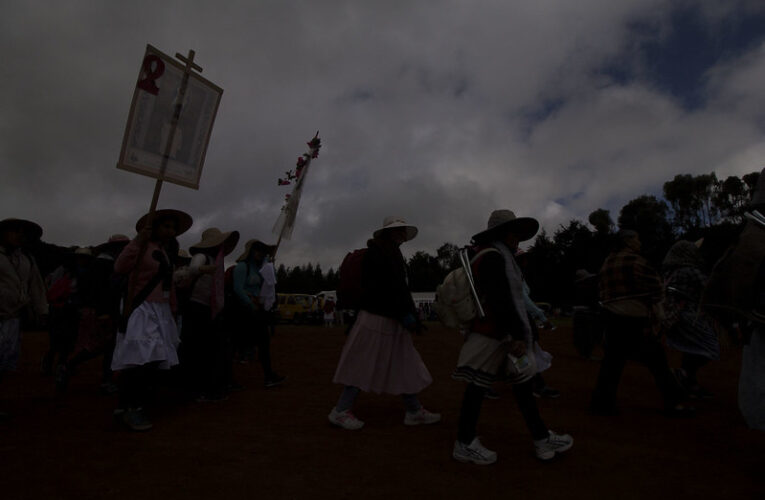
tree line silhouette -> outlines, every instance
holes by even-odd
[[[639,232],[643,245],[643,253],[658,270],[669,247],[679,239],[696,240],[705,238],[701,250],[710,268],[735,239],[743,224],[746,207],[754,192],[759,176],[758,171],[738,177],[732,176],[719,180],[715,173],[695,175],[679,174],[663,184],[663,198],[652,195],[641,195],[625,204],[614,223],[609,210],[599,208],[590,213],[586,222],[574,218],[550,234],[543,230],[537,236],[527,251],[527,265],[524,273],[532,291],[532,298],[565,308],[571,304],[574,293],[574,274],[580,268],[596,274],[612,246],[615,234],[622,229],[630,229]],[[456,254],[460,246],[453,243],[445,243],[436,250],[435,255],[419,250],[407,260],[410,287],[413,292],[433,292],[449,271],[460,265]],[[315,293],[336,288],[340,276],[334,267],[324,274],[319,264],[310,264],[292,267],[277,266],[278,288],[280,292],[295,293]]]

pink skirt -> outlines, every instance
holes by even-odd
[[[396,320],[361,310],[345,344],[333,379],[335,383],[357,387],[366,392],[397,394],[416,394],[432,383],[432,378],[420,356],[414,347],[410,333]]]

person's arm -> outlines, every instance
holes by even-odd
[[[242,306],[254,311],[255,307],[253,303],[252,298],[245,288],[246,282],[248,278],[248,267],[246,263],[240,262],[235,267],[233,271],[233,280],[232,287],[234,294],[237,298]]]
[[[536,305],[530,297],[530,290],[526,282],[524,280],[523,285],[523,297],[526,309],[531,318],[536,321],[545,325],[550,324],[543,310]]]
[[[524,340],[522,333],[524,331],[523,320],[519,317],[515,307],[510,288],[505,272],[504,258],[497,252],[489,252],[480,257],[475,278],[480,294],[483,298],[487,316],[494,320],[500,337],[508,335],[515,340]]]

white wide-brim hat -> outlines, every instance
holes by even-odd
[[[387,216],[383,222],[383,227],[377,230],[372,234],[377,239],[384,230],[402,227],[406,228],[406,241],[412,240],[418,233],[418,227],[408,224],[402,217],[396,216]]]

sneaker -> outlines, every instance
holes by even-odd
[[[533,395],[538,398],[548,398],[552,399],[560,397],[560,391],[557,390],[548,386],[545,386],[540,389],[533,391]]]
[[[691,387],[689,391],[689,397],[692,399],[709,399],[714,397],[713,393],[704,388],[697,384]]]
[[[267,378],[264,384],[266,388],[274,387],[280,385],[286,381],[287,377],[285,376],[280,376],[274,373],[269,377]]]
[[[478,465],[487,465],[495,463],[497,459],[497,453],[488,449],[483,446],[477,437],[472,440],[471,444],[465,444],[457,440],[455,442],[452,455],[455,460],[465,463],[471,462]]]
[[[427,410],[422,406],[417,412],[411,413],[407,411],[405,414],[404,424],[409,426],[433,424],[441,421],[441,414],[437,413],[433,413]]]
[[[500,398],[500,396],[498,392],[492,388],[490,387],[491,388],[487,388],[484,394],[484,398],[489,399],[496,400]]]
[[[334,407],[328,416],[329,421],[333,424],[348,430],[356,430],[360,429],[364,426],[364,422],[360,420],[349,410],[338,412]]]
[[[228,394],[203,394],[194,399],[198,403],[219,402],[228,400]]]
[[[137,431],[145,431],[150,430],[153,426],[149,420],[145,416],[142,410],[138,409],[132,409],[132,408],[125,411],[122,415],[122,421],[130,430]]]
[[[58,392],[65,392],[67,388],[69,376],[68,371],[66,365],[61,364],[56,367],[55,374],[54,383],[55,381],[55,387]]]
[[[552,431],[548,431],[549,433],[547,438],[540,440],[535,440],[534,443],[535,454],[538,459],[543,460],[550,460],[558,453],[564,452],[570,449],[573,445],[573,439],[570,435],[566,434],[561,435],[557,434]]]
[[[682,405],[679,404],[673,407],[667,408],[664,411],[664,415],[669,418],[690,418],[694,417],[696,412],[695,408]]]
[[[118,392],[118,387],[115,383],[105,382],[100,385],[99,390],[101,394],[105,395],[109,395],[114,394]]]

